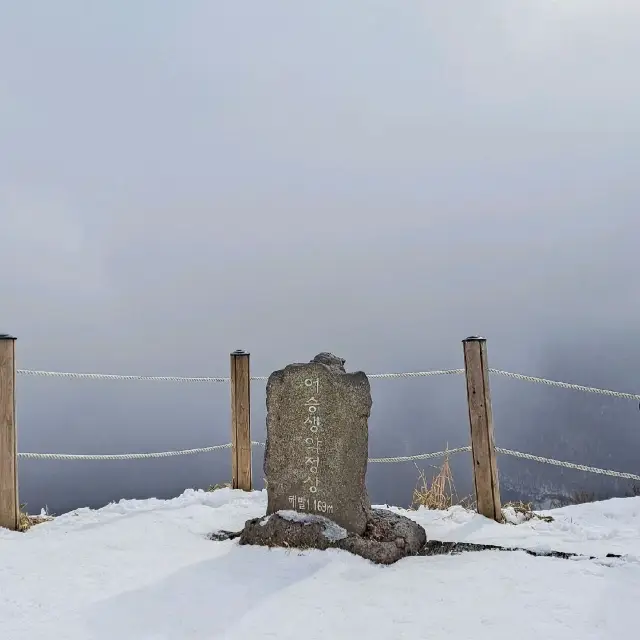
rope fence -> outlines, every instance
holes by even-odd
[[[49,377],[77,379],[168,382],[185,383],[230,383],[230,377],[221,377],[155,376],[111,374],[48,371],[40,370],[16,369],[16,375],[28,377]],[[588,393],[597,394],[631,400],[640,401],[640,394],[636,394],[575,384],[516,373],[493,368],[488,368],[491,374],[523,381]],[[399,379],[427,377],[450,375],[461,375],[465,373],[464,367],[456,369],[389,373],[367,374],[368,379]],[[250,381],[267,381],[269,376],[251,376]]]
[[[232,442],[208,447],[162,452],[114,454],[72,454],[20,452],[17,457],[24,459],[79,461],[98,461],[131,460],[163,458],[201,454],[226,449],[232,448]],[[562,461],[507,449],[496,447],[496,452],[502,454],[533,461],[576,470],[591,473],[632,480],[640,481],[640,475],[604,469]],[[434,452],[405,456],[368,458],[368,463],[401,463],[431,459],[435,459],[471,451],[471,445]],[[265,443],[255,441],[251,443],[253,447],[265,447]]]
[[[17,369],[15,374],[27,377],[50,377],[76,379],[135,381],[147,381],[189,383],[230,383],[230,377],[213,377],[165,376],[152,376],[72,372],[65,372],[21,369]],[[463,374],[465,369],[452,369],[450,370],[441,370],[414,372],[368,374],[368,379],[387,379],[408,378]],[[251,376],[250,381],[267,381],[269,376]]]
[[[76,379],[170,382],[185,383],[230,383],[230,377],[151,376],[70,372],[18,369],[16,375],[35,377],[52,377]],[[231,448],[232,443],[184,450],[147,453],[109,454],[71,454],[18,452],[18,458],[29,459],[66,460],[130,460],[160,458],[200,454]],[[524,381],[589,393],[640,401],[640,395],[558,381],[515,373],[489,367],[489,373],[501,376]],[[613,471],[561,461],[496,447],[496,452],[542,463],[598,474],[640,481],[640,475]],[[438,458],[458,453],[471,451],[471,446],[466,446],[449,450],[405,456],[369,458],[368,463],[399,463]],[[386,379],[413,378],[465,374],[465,368],[456,369],[370,374],[366,375],[370,379]],[[251,381],[266,381],[268,376],[250,376]],[[252,446],[266,446],[262,442],[252,442]]]
[[[0,410],[9,416],[9,437],[0,443],[0,489],[15,493],[14,508],[18,504],[15,460],[102,461],[156,459],[209,453],[225,449],[232,449],[233,487],[248,490],[252,489],[251,470],[251,451],[257,447],[265,447],[265,443],[252,441],[250,437],[250,381],[268,381],[268,376],[249,376],[249,353],[238,351],[231,353],[231,376],[150,376],[15,369],[14,350],[15,339],[1,334],[0,342],[0,369]],[[232,442],[206,447],[172,451],[112,454],[81,454],[16,452],[14,383],[10,383],[14,376],[119,381],[139,381],[189,383],[215,383],[230,384],[232,389]],[[467,396],[472,445],[440,451],[407,456],[373,457],[368,459],[369,463],[393,464],[440,458],[461,453],[472,452],[478,512],[498,520],[501,516],[499,490],[495,453],[536,462],[579,471],[640,482],[640,475],[572,463],[493,446],[493,424],[488,380],[490,374],[517,380],[587,393],[636,401],[640,401],[640,394],[603,389],[521,374],[488,367],[486,353],[486,341],[482,338],[471,337],[464,340],[465,368],[410,372],[369,374],[367,378],[385,380],[457,375],[464,375],[467,383]],[[0,512],[0,526],[15,527],[11,507],[9,515]]]
[[[640,481],[640,475],[609,470],[552,459],[502,448],[496,447],[496,452],[503,454],[537,462],[576,470],[591,473],[633,480]]]

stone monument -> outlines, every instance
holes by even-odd
[[[306,364],[292,364],[271,374],[267,383],[267,438],[264,462],[268,500],[266,516],[248,521],[240,534],[231,534],[242,544],[326,549],[332,547],[343,549],[380,563],[389,564],[405,556],[418,554],[427,541],[424,529],[410,519],[385,510],[371,508],[365,482],[368,454],[368,420],[372,405],[369,381],[364,372],[347,373],[344,368],[345,360],[329,353],[321,353]]]
[[[345,373],[344,360],[323,352],[307,364],[292,364],[270,376],[267,385],[267,436],[264,466],[267,483],[268,504],[267,514],[288,510],[326,516],[351,533],[363,534],[371,507],[365,485],[368,452],[368,420],[372,404],[369,381],[363,372]]]

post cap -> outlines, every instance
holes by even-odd
[[[486,338],[478,336],[470,336],[463,340],[463,342],[486,342]]]
[[[239,349],[232,352],[231,355],[237,356],[242,355],[249,355],[249,353],[241,349]]]
[[[0,340],[16,340],[16,337],[12,336],[8,334],[1,333],[0,336]]]

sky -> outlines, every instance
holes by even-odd
[[[338,1],[207,2],[191,0],[94,3],[66,0],[54,3],[0,0],[0,217],[4,243],[0,256],[0,331],[16,335],[19,368],[155,375],[227,375],[231,350],[250,350],[255,376],[330,350],[347,360],[347,369],[380,372],[461,367],[463,338],[473,333],[487,336],[492,366],[537,375],[561,372],[571,382],[635,389],[640,307],[636,293],[640,91],[634,67],[640,53],[640,5],[634,0]],[[21,451],[116,452],[204,446],[229,440],[228,387],[19,379],[19,447]],[[196,459],[130,463],[21,463],[21,495],[31,505],[76,506],[115,498],[179,493],[187,484],[228,480],[228,456],[224,453]],[[375,382],[370,445],[377,456],[468,443],[463,384],[459,380]],[[496,431],[502,411],[512,442],[523,442],[541,424],[534,392],[505,381],[497,392]],[[401,482],[407,495],[416,469],[373,471],[374,497]],[[623,452],[637,435],[637,407],[625,407],[616,447]],[[264,390],[254,386],[254,434],[264,435]],[[570,428],[576,400],[567,399],[569,415],[553,411],[553,430]]]

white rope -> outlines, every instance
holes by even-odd
[[[208,447],[174,451],[146,453],[112,454],[78,454],[36,453],[28,452],[18,453],[18,458],[29,459],[66,460],[76,461],[81,460],[130,460],[173,457],[205,453],[233,447],[231,443]],[[547,464],[598,474],[640,481],[640,475],[620,472],[566,462],[502,448],[496,447],[497,452],[503,454]],[[447,450],[410,456],[404,456],[377,458],[369,458],[368,463],[398,463],[437,458],[464,452],[472,451],[470,446],[466,446]],[[252,446],[265,447],[265,443],[252,441]]]
[[[209,447],[163,452],[119,454],[69,454],[47,453],[34,453],[28,452],[18,453],[18,458],[31,459],[68,460],[127,460],[157,458],[191,455],[210,452],[225,449],[232,448],[232,443],[228,443]],[[260,446],[264,447],[265,443],[252,441],[252,446]]]
[[[209,447],[175,451],[147,453],[113,454],[70,454],[48,453],[36,453],[26,452],[17,454],[19,458],[28,459],[67,460],[126,460],[160,458],[208,453],[217,450],[232,448],[231,442],[226,444]],[[411,456],[382,458],[369,458],[368,463],[393,463],[429,459],[471,450],[470,446],[454,449]],[[265,447],[265,443],[252,441],[252,446]]]
[[[420,454],[411,456],[389,457],[383,458],[369,458],[368,463],[398,463],[418,460],[422,460],[443,457],[450,454],[454,454],[471,450],[470,445],[465,447],[462,447],[431,453]]]
[[[155,381],[189,383],[230,383],[230,377],[214,377],[206,376],[200,377],[178,376],[153,376],[65,372],[37,370],[18,369],[16,373],[23,376],[38,377],[54,377],[76,379],[139,381]],[[573,390],[632,400],[640,401],[640,394],[635,394],[591,387],[536,377],[490,368],[489,371],[493,374],[520,380]],[[392,379],[426,377],[464,374],[464,368],[455,369],[392,373],[369,374],[368,379]],[[251,381],[267,381],[269,376],[252,376]]]
[[[503,454],[547,464],[598,474],[640,481],[640,475],[626,473],[603,469],[577,464],[557,460],[520,452],[496,447],[497,452]]]
[[[463,374],[465,370],[463,369],[451,369],[447,370],[420,371],[418,372],[394,373],[367,374],[368,379],[386,379],[401,378],[424,377],[446,375],[450,375]]]
[[[620,392],[604,389],[597,388],[557,381],[531,376],[524,375],[495,369],[488,369],[491,373],[520,380],[564,388],[579,391],[604,395],[633,400],[640,401],[640,394],[635,394]]]
[[[80,373],[37,370],[17,369],[17,375],[33,377],[53,377],[77,379],[140,381],[156,381],[188,383],[192,382],[203,383],[226,383],[230,382],[230,377],[199,377],[177,376],[150,376],[92,373]],[[441,370],[414,372],[371,374],[367,378],[376,379],[385,379],[402,378],[423,377],[458,374],[464,373],[464,369],[453,369],[449,370]],[[269,376],[252,376],[251,381],[267,381]]]
[[[127,460],[157,458],[162,458],[207,453],[218,450],[231,448],[232,444],[229,443],[221,445],[193,449],[173,451],[146,453],[112,454],[70,454],[48,453],[18,453],[18,458],[33,459],[62,460]]]
[[[409,456],[391,457],[377,458],[368,458],[368,463],[398,463],[418,460],[422,460],[443,457],[449,454],[455,454],[457,453],[471,451],[471,446],[466,446],[447,450],[430,453],[420,454]],[[261,442],[252,442],[252,445],[257,446],[266,447],[265,443]]]
[[[179,382],[229,382],[229,378],[221,377],[192,377],[170,376],[151,376],[86,373],[60,372],[18,369],[16,372],[17,375],[36,377],[55,377],[79,379],[96,379],[115,380],[138,381],[156,381]]]
[[[426,377],[446,375],[452,375],[463,374],[465,370],[463,369],[450,369],[448,370],[439,370],[410,372],[388,373],[371,374],[367,374],[367,379],[392,379],[407,378]],[[257,376],[251,378],[251,380],[258,381],[268,381],[268,376]]]

